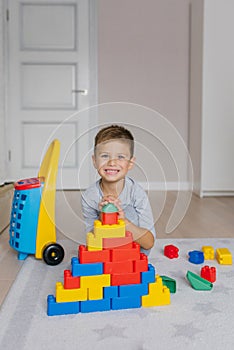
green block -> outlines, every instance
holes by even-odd
[[[102,212],[107,213],[113,213],[118,212],[118,210],[116,206],[112,203],[108,203],[102,207]]]
[[[167,286],[169,288],[170,292],[171,293],[175,293],[176,291],[176,281],[173,279],[167,276],[160,276],[162,279],[163,285]]]
[[[210,290],[213,288],[213,284],[205,279],[201,277],[200,276],[195,274],[190,271],[188,271],[186,276],[192,287],[193,288],[196,290],[198,290],[205,291]]]

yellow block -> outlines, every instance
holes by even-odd
[[[87,288],[68,289],[64,289],[64,287],[62,283],[61,282],[57,282],[56,285],[56,302],[66,302],[79,301],[83,301],[87,300],[88,296]]]
[[[81,276],[80,279],[80,287],[83,288],[96,288],[101,287],[110,286],[111,282],[110,274],[101,274],[103,275],[85,276]]]
[[[216,257],[219,264],[228,265],[232,265],[232,255],[228,249],[226,248],[218,248],[216,251]]]
[[[213,260],[215,258],[214,249],[212,246],[204,246],[203,245],[202,250],[204,254],[204,259],[207,260]]]
[[[88,300],[96,300],[103,299],[103,287],[90,287],[92,288],[88,288]]]
[[[56,183],[58,166],[60,150],[60,144],[59,140],[55,139],[50,145],[44,157],[39,171],[38,176],[39,177],[44,179],[44,184],[41,198],[40,207],[38,218],[37,232],[36,243],[36,247],[35,258],[41,259],[43,255],[43,248],[48,244],[56,242],[55,214],[55,205]]]
[[[102,250],[102,237],[95,237],[93,233],[92,232],[88,232],[86,236],[86,243],[88,250],[89,251],[93,251]]]
[[[145,307],[159,306],[166,305],[170,304],[170,291],[168,287],[164,286],[162,282],[162,278],[158,275],[156,275],[156,277],[155,282],[151,283],[149,283],[149,294],[144,296],[142,296],[142,306]]]
[[[108,238],[112,238],[125,237],[125,224],[124,220],[119,219],[118,222],[118,224],[108,225],[102,225],[101,221],[97,220],[95,220],[94,225],[94,235],[95,237]]]

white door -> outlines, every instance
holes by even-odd
[[[7,132],[9,152],[9,180],[13,181],[23,178],[36,176],[43,156],[50,142],[55,138],[60,139],[61,147],[59,173],[57,186],[64,189],[73,188],[86,188],[89,184],[90,163],[87,156],[90,149],[92,135],[88,131],[92,123],[89,112],[78,112],[89,107],[91,102],[90,97],[90,72],[95,69],[90,67],[90,25],[90,8],[93,2],[85,0],[11,0],[7,2],[9,11],[8,28],[8,68],[9,84],[8,91],[8,119]]]

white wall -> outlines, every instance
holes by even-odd
[[[98,0],[98,81],[99,103],[121,101],[133,103],[145,106],[158,112],[165,117],[180,134],[187,146],[188,140],[188,116],[189,72],[189,0],[149,0],[145,1],[139,0]],[[158,161],[158,167],[155,163],[153,172],[150,152],[144,152],[142,148],[138,148],[137,158],[142,161],[139,165],[145,172],[149,181],[162,183],[164,175],[172,187],[178,182],[178,165],[180,169],[181,181],[187,181],[187,160],[183,153],[176,165],[170,153],[158,138],[145,133],[139,128],[132,128],[138,143],[145,144],[149,151],[153,151]],[[153,134],[157,134],[157,124],[152,125],[149,117],[142,110],[142,114],[136,113],[136,123],[142,117],[146,126],[150,127]],[[135,169],[135,175],[138,181],[145,181],[145,175],[139,169]],[[134,120],[130,115],[131,111],[126,108],[125,121]],[[109,123],[117,121],[113,111],[109,115]],[[100,123],[108,121],[108,117],[104,118],[104,114],[100,113]]]
[[[203,127],[203,138],[204,152],[202,162],[202,186],[204,191],[225,191],[234,190],[234,163],[233,159],[234,143],[234,47],[233,43],[234,23],[233,19],[234,7],[234,0],[205,0],[204,15],[204,35],[203,58],[204,62],[203,71]]]
[[[198,194],[202,196],[207,195],[214,195],[233,194],[234,188],[234,164],[233,160],[234,138],[234,53],[233,39],[234,25],[233,19],[234,5],[233,0],[192,0],[191,55],[190,126],[190,151],[194,166],[195,174],[195,189]]]

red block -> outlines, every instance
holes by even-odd
[[[148,271],[148,258],[144,253],[140,253],[140,260],[133,261],[133,272],[141,272]]]
[[[133,262],[130,260],[126,261],[110,262],[103,263],[103,273],[106,274],[121,273],[125,273],[134,272],[133,269]]]
[[[101,221],[103,225],[108,225],[117,224],[118,222],[118,212],[110,213],[101,212]]]
[[[140,246],[138,243],[134,242],[133,242],[131,248],[125,248],[127,249],[121,248],[117,248],[110,250],[111,254],[110,253],[110,258],[112,262],[121,261],[125,261],[130,260],[134,261],[135,260],[139,260],[140,258]]]
[[[164,247],[164,255],[169,258],[171,259],[176,258],[178,258],[179,254],[178,256],[179,249],[176,246],[172,245],[168,245]]]
[[[133,272],[131,273],[119,273],[121,274],[116,273],[112,274],[111,277],[111,285],[113,286],[133,284],[140,284],[141,282],[141,273],[139,272]]]
[[[115,248],[127,249],[132,248],[133,237],[131,232],[126,231],[126,233],[125,237],[113,238],[103,238],[103,249],[117,249]]]
[[[78,256],[81,264],[86,263],[102,262],[106,262],[110,261],[110,250],[102,250],[92,251],[88,251],[87,247],[83,245],[80,245],[78,249]]]
[[[212,283],[216,281],[216,268],[214,267],[204,266],[203,268],[202,266],[201,273],[201,277],[207,280]]]
[[[64,270],[64,289],[73,289],[80,288],[80,277],[73,277],[71,271],[69,270]]]

